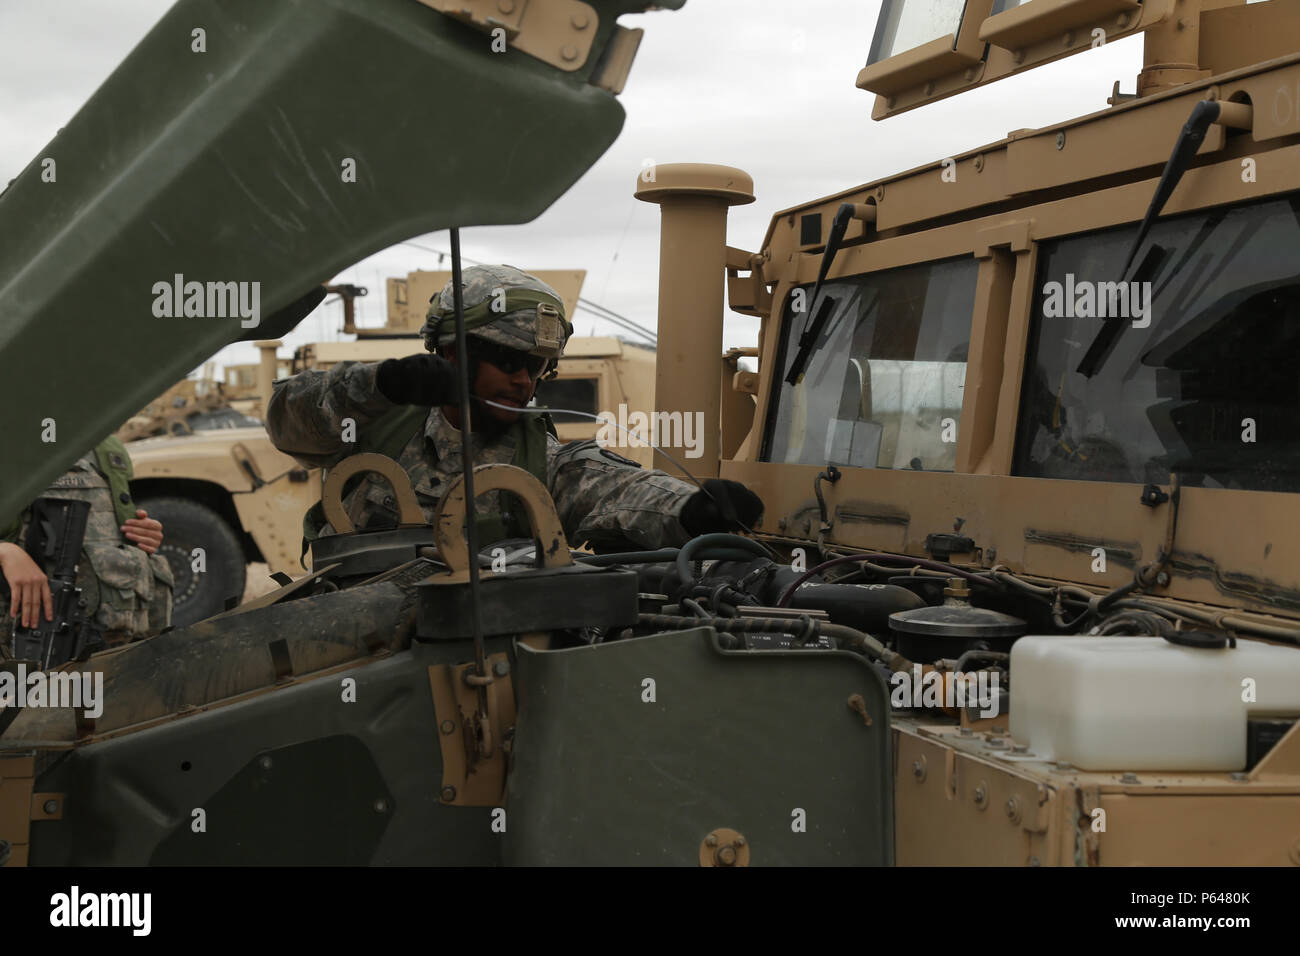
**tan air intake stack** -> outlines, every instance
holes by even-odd
[[[283,343],[279,340],[261,340],[254,343],[259,350],[259,362],[257,376],[257,394],[260,402],[263,416],[269,403],[273,384],[276,379],[278,370],[277,363],[277,350]]]
[[[727,208],[754,201],[752,178],[734,167],[703,164],[669,164],[645,168],[637,180],[636,199],[659,204],[662,210],[659,285],[659,314],[655,396],[657,433],[651,435],[679,461],[685,454],[684,435],[689,434],[698,441],[698,456],[684,464],[699,477],[718,476],[720,453],[720,421],[719,358],[722,353]],[[698,434],[695,430],[697,420],[704,423]],[[669,463],[659,460],[655,466],[663,468]]]

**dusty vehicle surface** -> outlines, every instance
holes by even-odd
[[[505,487],[524,500],[533,535],[505,553],[470,554],[463,484],[448,489],[431,526],[408,512],[397,530],[329,535],[313,543],[311,576],[203,622],[64,669],[105,679],[102,714],[69,706],[0,711],[0,778],[19,795],[0,824],[14,861],[34,864],[327,863],[790,865],[970,864],[974,865],[1295,864],[1300,810],[1300,554],[1284,530],[1294,510],[1294,398],[1271,373],[1293,349],[1298,115],[1277,113],[1278,94],[1300,82],[1300,16],[1282,4],[1064,3],[971,1],[917,27],[904,4],[886,4],[862,85],[879,93],[878,117],[1088,48],[1092,37],[1145,31],[1149,61],[1135,100],[775,213],[755,252],[727,245],[726,207],[755,200],[749,176],[729,166],[663,165],[637,180],[636,197],[663,207],[656,413],[732,425],[705,434],[690,471],[742,481],[763,496],[767,511],[748,535],[706,535],[670,552],[573,553],[544,488],[518,468],[476,468],[475,492]],[[731,309],[762,318],[757,372],[720,363],[724,290]],[[387,474],[399,501],[410,485],[389,459],[358,455],[335,466],[322,490],[327,518],[342,531],[341,488],[360,469]],[[373,4],[418,43],[433,29],[432,63],[473,41],[398,4]],[[490,189],[454,221],[491,221]],[[551,106],[568,118],[606,108],[600,100]],[[231,221],[256,236],[260,217]],[[343,255],[337,236],[320,258]]]

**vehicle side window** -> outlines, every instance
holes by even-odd
[[[539,382],[536,389],[536,401],[539,406],[585,412],[589,415],[597,415],[598,387],[598,378],[558,378]],[[572,422],[588,422],[592,419],[559,411],[553,411],[550,416],[556,424]]]
[[[1300,225],[1300,199],[1292,198],[1204,211],[1160,221],[1152,229],[1136,261],[1157,245],[1160,260],[1146,287],[1118,282],[1136,226],[1042,242],[1012,473],[1027,476],[1137,483],[1165,483],[1175,471],[1186,486],[1300,492]]]
[[[901,268],[824,284],[822,294],[834,301],[834,310],[812,352],[802,381],[794,387],[783,381],[770,420],[765,461],[941,471],[954,469],[978,263],[970,257]],[[782,364],[784,378],[797,352],[807,315],[786,309]]]

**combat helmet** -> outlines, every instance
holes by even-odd
[[[526,272],[509,265],[472,266],[462,273],[463,301],[466,333],[512,349],[557,360],[574,328],[566,320],[563,300],[552,287]],[[427,350],[455,342],[455,322],[453,283],[449,281],[431,301],[422,332]]]

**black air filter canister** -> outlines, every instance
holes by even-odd
[[[929,664],[941,659],[955,659],[968,650],[1009,651],[1012,643],[1026,632],[1026,622],[1019,618],[992,610],[958,604],[922,607],[890,614],[889,625],[895,637],[897,651],[909,660]]]

